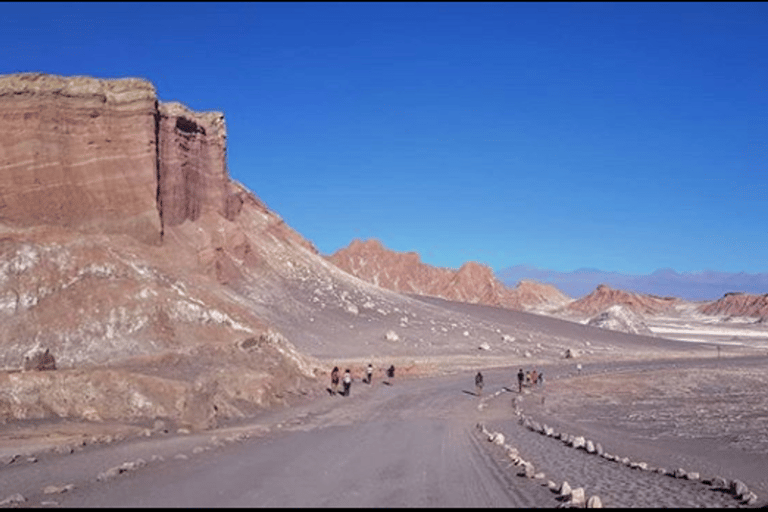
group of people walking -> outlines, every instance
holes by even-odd
[[[336,365],[331,372],[331,394],[339,394],[338,388],[340,381],[343,385],[343,389],[340,394],[343,396],[350,396],[350,393],[352,378],[349,367],[345,371],[343,377],[340,378],[340,370]],[[366,375],[363,379],[363,383],[372,384],[373,366],[369,362],[366,369]],[[394,378],[395,368],[393,364],[386,370],[388,378]]]
[[[543,371],[540,372],[534,369],[525,373],[522,368],[520,368],[517,375],[518,383],[518,391],[522,392],[523,385],[533,386],[534,385],[542,385],[544,377],[543,376]]]
[[[525,373],[521,367],[517,373],[518,387],[518,392],[521,393],[524,385],[530,386],[535,385],[543,385],[543,371],[532,370]],[[475,394],[481,397],[484,384],[484,378],[481,372],[479,370],[475,377]]]

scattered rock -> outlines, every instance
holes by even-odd
[[[478,347],[479,350],[488,351],[491,349],[490,345],[486,342],[482,342]]]
[[[387,341],[394,342],[399,341],[400,337],[399,336],[395,331],[391,330],[390,330],[385,333],[385,338]]]
[[[578,437],[574,437],[572,444],[573,447],[579,449],[579,448],[584,449],[586,446],[586,441],[584,437],[582,436],[576,436]]]
[[[690,472],[686,474],[685,478],[689,480],[696,481],[698,481],[700,478],[700,474],[697,472]]]
[[[719,489],[724,490],[729,488],[729,484],[728,483],[723,477],[717,476],[712,479],[711,486],[715,489]]]
[[[587,440],[586,442],[585,449],[588,453],[593,454],[597,451],[596,450],[594,444],[591,440]]]
[[[603,508],[602,502],[598,495],[593,495],[587,500],[586,504],[586,508]]]
[[[24,496],[19,493],[15,493],[1,501],[0,502],[0,506],[4,506],[13,505],[25,502],[28,500]]]
[[[571,506],[575,507],[584,508],[585,504],[586,504],[585,491],[583,487],[579,487],[572,489],[569,502],[570,502]]]
[[[680,479],[686,478],[687,474],[687,473],[684,469],[680,468],[679,468],[674,471],[673,476]]]
[[[568,359],[577,358],[579,354],[577,350],[568,348],[564,354],[564,358]]]
[[[188,456],[182,453],[177,453],[179,454],[174,455],[174,459],[181,460],[188,460]]]
[[[757,495],[753,492],[749,492],[745,498],[744,498],[742,503],[746,505],[753,505],[757,503],[758,499]]]
[[[522,466],[522,470],[518,474],[518,476],[523,476],[530,479],[534,478],[536,473],[533,464],[529,462],[525,462]]]
[[[58,494],[70,491],[75,488],[74,484],[66,484],[64,485],[52,485],[46,486],[43,490],[43,494]]]
[[[572,492],[572,490],[568,482],[564,481],[560,486],[558,490],[558,495],[562,497],[570,496]]]
[[[730,486],[730,492],[735,496],[742,499],[748,496],[749,490],[746,484],[740,480],[736,479],[731,481]]]

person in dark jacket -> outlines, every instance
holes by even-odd
[[[481,372],[478,372],[475,378],[476,394],[477,396],[481,396],[484,383],[483,381],[483,377]]]
[[[340,379],[339,372],[340,371],[338,367],[334,367],[331,373],[331,388],[332,394],[337,394]]]
[[[521,393],[522,392],[522,388],[523,382],[525,378],[525,373],[524,373],[522,368],[520,368],[518,373],[517,375],[519,387],[519,392]]]

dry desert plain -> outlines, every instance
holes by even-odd
[[[2,497],[7,507],[57,506],[330,506],[551,507],[571,503],[559,494],[564,483],[584,490],[585,499],[597,495],[604,507],[744,507],[764,505],[768,492],[768,355],[760,326],[739,325],[742,343],[710,343],[720,326],[688,323],[686,338],[702,333],[698,343],[616,333],[557,319],[485,306],[411,297],[409,311],[380,322],[376,330],[388,327],[413,344],[405,350],[339,357],[371,322],[358,315],[353,323],[327,323],[325,352],[339,346],[338,356],[317,355],[322,371],[315,388],[283,405],[208,431],[192,432],[167,428],[149,433],[131,424],[40,421],[3,425],[0,440]],[[440,319],[425,316],[436,307],[446,313],[461,338],[468,331],[492,344],[490,350],[450,352],[424,347],[431,335],[439,345]],[[328,373],[333,365],[352,368],[355,377],[350,398],[328,394]],[[516,390],[515,375],[519,367],[544,371],[544,384]],[[600,445],[602,455],[569,445],[567,436]],[[475,396],[473,376],[479,368],[486,377],[482,396]],[[363,367],[371,360],[376,368],[372,385],[362,383]],[[739,498],[730,489],[734,481],[742,482],[748,490]],[[500,333],[515,332],[504,340],[518,350],[502,350]],[[394,363],[396,376],[389,380],[383,370]],[[576,358],[563,358],[565,348],[576,349]]]

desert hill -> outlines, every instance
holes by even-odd
[[[699,307],[700,312],[707,315],[722,316],[756,317],[760,319],[768,318],[768,294],[758,295],[743,293],[727,293],[722,297],[715,301],[709,302],[704,304]]]
[[[567,304],[571,299],[552,286],[531,281],[522,281],[514,288],[509,288],[498,281],[489,267],[475,262],[467,262],[457,270],[437,267],[422,263],[418,254],[412,252],[400,253],[387,249],[377,240],[360,241],[355,239],[346,247],[327,257],[330,262],[353,275],[376,285],[402,293],[430,296],[456,301],[497,306],[515,310],[553,309]]]
[[[416,255],[391,255],[390,267],[372,267],[364,280],[336,266],[245,187],[230,178],[226,158],[226,125],[220,112],[194,112],[180,104],[159,102],[153,84],[141,79],[108,80],[35,74],[0,76],[0,284],[0,422],[66,418],[103,424],[116,421],[148,426],[161,422],[199,430],[324,391],[322,383],[333,364],[348,364],[356,371],[363,360],[382,368],[394,362],[404,371],[427,371],[433,365],[503,365],[515,360],[554,360],[577,345],[587,355],[654,348],[688,349],[686,344],[602,330],[511,309],[559,307],[570,300],[549,287],[524,282],[512,290],[498,284],[489,268],[470,262],[457,271],[421,266]],[[423,300],[427,292],[444,299]],[[354,260],[362,270],[368,259]]]
[[[570,312],[582,313],[590,316],[598,314],[615,305],[621,305],[633,313],[643,315],[653,315],[673,310],[679,299],[672,297],[660,297],[633,292],[613,289],[606,285],[601,284],[590,294],[572,302],[565,307]]]
[[[364,359],[382,367],[393,362],[412,365],[426,357],[475,358],[480,349],[504,362],[509,357],[556,357],[584,336],[570,337],[568,323],[556,321],[549,327],[559,334],[544,338],[535,317],[488,313],[488,319],[391,291],[352,276],[319,255],[313,244],[289,227],[252,192],[230,178],[226,164],[226,126],[221,112],[196,113],[179,104],[159,102],[153,85],[142,79],[107,80],[35,74],[0,76],[0,280],[0,421],[65,418],[94,421],[151,422],[157,419],[191,428],[204,428],[324,390],[318,382],[336,362]],[[459,273],[434,273],[445,289],[483,282],[482,297],[506,297],[517,305],[515,293],[498,291],[487,268],[469,264]],[[459,300],[475,300],[473,295],[454,295]]]

